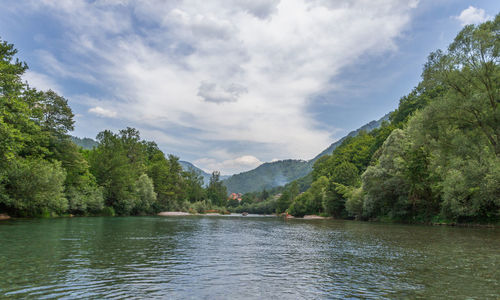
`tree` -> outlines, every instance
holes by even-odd
[[[492,150],[499,156],[500,152],[500,84],[499,47],[500,13],[494,19],[477,26],[468,25],[458,34],[454,41],[449,47],[447,53],[436,51],[430,55],[423,74],[424,81],[435,81],[448,89],[445,97],[456,111],[461,111],[460,115],[454,115],[454,123],[466,130],[472,126],[479,128],[479,133],[486,137]]]
[[[358,169],[353,163],[346,161],[342,161],[334,168],[330,176],[330,183],[326,191],[323,200],[324,211],[338,218],[347,216],[345,209],[345,203],[346,199],[344,195],[338,190],[339,186],[354,186],[358,185],[359,180]]]
[[[134,200],[135,183],[139,176],[140,168],[139,170],[131,163],[128,155],[130,149],[125,148],[121,138],[109,131],[103,131],[98,134],[97,138],[99,145],[95,150],[91,152],[89,157],[90,165],[90,170],[95,177],[98,184],[104,188],[105,204],[114,208],[118,214],[124,215],[129,214],[134,206],[135,198]]]
[[[147,214],[151,212],[152,206],[156,200],[156,194],[154,191],[154,187],[153,182],[146,174],[142,174],[137,180],[135,186],[135,195],[136,201],[135,206],[133,209],[133,213],[137,215],[142,214]]]
[[[203,187],[203,177],[199,173],[194,170],[190,170],[183,173],[183,179],[185,188],[184,192],[188,201],[192,202],[196,202],[205,199],[205,191]]]
[[[212,201],[213,204],[220,206],[225,206],[227,201],[227,190],[226,188],[220,179],[220,172],[216,171],[214,171],[210,179],[209,184],[206,190],[207,198]]]
[[[28,68],[26,64],[13,59],[17,51],[12,44],[0,40],[0,169],[5,169],[7,162],[11,160],[23,150],[26,149],[28,144],[33,136],[39,133],[40,129],[32,119],[32,113],[28,104],[23,97],[27,87],[23,82],[21,76]]]
[[[66,211],[68,204],[67,200],[64,196],[64,187],[65,173],[58,161],[53,163],[40,159],[19,159],[11,161],[7,170],[7,175],[4,182],[5,192],[4,196],[0,198],[5,209],[11,214],[17,216],[43,216],[53,214],[60,214]]]
[[[32,110],[34,115],[37,119],[37,122],[40,126],[42,130],[47,131],[58,137],[65,136],[70,131],[74,130],[74,121],[73,119],[74,115],[65,98],[60,96],[52,90],[45,92],[38,92],[35,90],[30,90],[33,99]]]
[[[289,190],[288,189],[284,191],[283,192],[279,197],[276,203],[276,213],[280,214],[286,211],[292,203],[293,201],[293,199]]]

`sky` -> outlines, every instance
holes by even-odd
[[[98,132],[107,129],[115,131],[128,127],[138,128],[143,139],[155,141],[165,153],[175,154],[208,172],[219,170],[223,174],[234,174],[252,169],[265,162],[286,159],[310,159],[347,133],[395,109],[401,97],[418,84],[423,66],[430,52],[446,48],[464,25],[484,22],[500,12],[500,1],[428,0],[247,0],[137,1],[117,0],[73,1],[39,0],[0,0],[0,39],[13,43],[19,51],[18,57],[30,66],[23,78],[32,86],[41,90],[52,89],[67,99],[75,114],[75,136],[95,138]]]

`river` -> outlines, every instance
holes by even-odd
[[[208,216],[189,216],[185,217],[100,217],[12,220],[0,221],[0,298],[150,298],[267,299],[279,297],[284,299],[307,298],[377,298],[500,299],[500,228],[464,228],[385,224],[350,221],[324,220],[286,220],[274,217]]]

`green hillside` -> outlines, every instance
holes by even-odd
[[[179,162],[182,167],[184,171],[190,171],[192,170],[203,177],[203,182],[205,186],[209,184],[210,178],[213,175],[211,174],[210,174],[197,167],[191,163],[186,161],[179,161]],[[226,179],[230,176],[225,175],[221,175],[220,178],[222,180]]]
[[[228,178],[224,182],[229,192],[248,193],[246,192],[260,191],[264,189],[268,189],[279,186],[283,186],[290,182],[306,176],[310,173],[316,160],[323,156],[331,154],[346,138],[357,136],[360,132],[364,131],[368,132],[381,126],[382,122],[388,120],[389,114],[378,120],[371,121],[337,141],[333,143],[327,148],[315,157],[309,161],[301,160],[284,160],[262,164],[258,167],[252,170],[233,175]]]

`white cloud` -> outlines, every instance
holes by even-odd
[[[27,81],[30,87],[33,87],[37,89],[42,91],[46,91],[50,89],[62,95],[62,91],[61,87],[57,84],[55,80],[48,76],[44,74],[36,72],[31,70],[27,70],[23,75],[23,80]]]
[[[231,84],[227,87],[220,87],[216,84],[203,81],[198,89],[198,96],[203,97],[204,101],[217,103],[228,102],[233,102],[237,101],[240,95],[247,92],[247,89],[243,86],[236,84]]]
[[[210,173],[217,170],[223,170],[223,174],[232,174],[237,173],[242,171],[240,170],[247,170],[255,168],[264,163],[254,156],[250,155],[244,155],[236,158],[219,161],[213,158],[202,158],[194,161],[195,165],[203,166],[203,171]]]
[[[250,165],[229,157],[242,158],[249,152],[244,145],[259,145],[256,155],[266,160],[273,158],[312,158],[331,143],[331,132],[319,129],[317,122],[306,111],[313,95],[332,89],[331,81],[342,69],[366,55],[378,55],[397,49],[395,42],[409,23],[411,11],[419,2],[394,0],[377,1],[365,0],[322,1],[291,0],[281,1],[157,1],[138,2],[132,1],[77,1],[65,2],[45,0],[32,2],[33,8],[47,10],[58,16],[65,25],[66,51],[79,54],[71,61],[59,62],[53,72],[74,77],[78,74],[75,70],[83,69],[115,98],[117,102],[94,105],[89,111],[100,116],[119,117],[132,126],[151,131],[163,131],[167,128],[186,128],[190,131],[174,136],[170,134],[165,139],[196,140],[199,147],[195,148],[204,158],[197,163],[206,170],[217,165],[223,173],[243,170],[261,162],[257,159]],[[225,145],[226,156],[207,156],[215,144]],[[181,151],[193,153],[192,149],[187,145]],[[132,27],[134,22],[145,27]],[[103,107],[114,107],[113,111]]]
[[[111,118],[115,118],[117,115],[118,114],[114,111],[105,108],[99,107],[101,106],[97,106],[89,109],[88,112],[92,113],[98,116]]]
[[[477,24],[482,23],[492,18],[491,16],[487,15],[484,9],[478,8],[471,6],[467,7],[469,8],[463,10],[456,18],[457,19],[461,22],[462,26],[464,25],[473,24]]]

